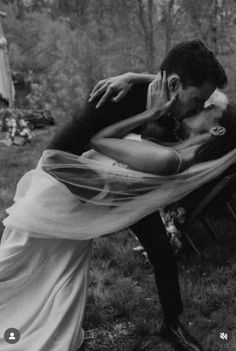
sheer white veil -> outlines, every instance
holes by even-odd
[[[167,177],[138,172],[122,168],[117,165],[107,164],[87,157],[81,157],[71,154],[54,150],[46,150],[43,154],[36,169],[32,170],[22,177],[18,184],[13,206],[7,209],[8,216],[4,221],[4,225],[18,228],[29,232],[31,236],[45,238],[58,238],[84,240],[111,233],[128,227],[147,215],[184,197],[194,190],[218,176],[236,161],[236,149],[217,160],[196,165],[179,174]]]

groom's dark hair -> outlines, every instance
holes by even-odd
[[[214,85],[218,88],[224,88],[227,84],[228,80],[224,69],[211,50],[206,47],[202,41],[199,40],[189,41],[179,43],[170,50],[160,66],[160,71],[166,71],[167,76],[173,73],[179,74],[181,80],[184,87],[189,85],[196,86],[200,86],[206,82],[212,83]]]

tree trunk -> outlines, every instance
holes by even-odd
[[[155,33],[155,27],[154,18],[156,17],[154,0],[148,0],[146,4],[145,4],[143,0],[139,0],[138,2],[139,8],[138,15],[142,28],[144,35],[144,43],[146,51],[146,62],[147,70],[150,72],[154,72],[155,68],[155,43],[154,39]]]
[[[23,0],[15,0],[14,7],[15,5],[16,14],[16,18],[20,19],[24,17],[24,4]]]
[[[214,16],[212,20],[211,40],[212,42],[214,54],[217,55],[218,51],[218,32],[217,28],[218,16],[218,0],[214,0],[213,4]]]
[[[12,80],[10,66],[8,54],[8,50],[6,45],[4,45],[0,50],[3,50],[3,60],[1,69],[5,70],[7,78],[7,94],[9,107],[12,108],[14,107],[14,96],[13,91],[14,88]],[[2,16],[0,12],[0,38],[1,40],[4,36],[3,28],[2,26],[2,22],[1,22],[3,17]]]

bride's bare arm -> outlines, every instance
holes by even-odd
[[[177,155],[173,150],[166,147],[149,142],[150,143],[142,143],[138,141],[130,140],[123,140],[111,138],[108,139],[104,139],[104,142],[94,146],[95,149],[114,159],[127,165],[134,170],[160,175],[167,175],[174,174],[178,168],[180,160]]]
[[[129,166],[131,169],[160,175],[166,175],[175,173],[179,164],[179,157],[172,149],[150,142],[148,143],[125,139],[120,139],[130,131],[139,126],[155,119],[159,118],[162,114],[167,112],[170,107],[170,102],[165,107],[157,111],[149,110],[123,121],[110,126],[97,133],[90,141],[92,147],[96,150],[112,158]]]

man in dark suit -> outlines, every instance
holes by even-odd
[[[171,114],[147,126],[142,130],[137,131],[145,138],[149,139],[153,138],[168,142],[176,141],[181,137],[180,133],[181,119],[204,107],[204,103],[217,87],[222,88],[227,84],[227,78],[223,68],[210,50],[206,48],[202,42],[198,41],[179,43],[167,55],[160,68],[161,72],[166,72],[167,80],[167,92],[170,100],[174,93],[177,97]],[[107,94],[107,83],[101,85],[91,102],[87,102],[82,110],[74,114],[73,118],[54,138],[49,145],[49,149],[56,149],[80,155],[89,148],[89,141],[96,132],[109,125],[140,113],[146,110],[148,85],[155,76],[147,75],[134,75],[129,76],[130,89],[125,96],[119,88],[110,89]],[[183,310],[179,286],[177,265],[174,254],[167,239],[166,232],[159,213],[153,213],[131,227],[147,252],[154,269],[156,283],[164,317],[163,335],[175,344],[178,349],[196,351],[203,349],[194,338],[190,336],[177,319]],[[104,91],[103,104],[96,108]],[[116,103],[117,95],[122,98]],[[132,83],[132,78],[137,82]]]

